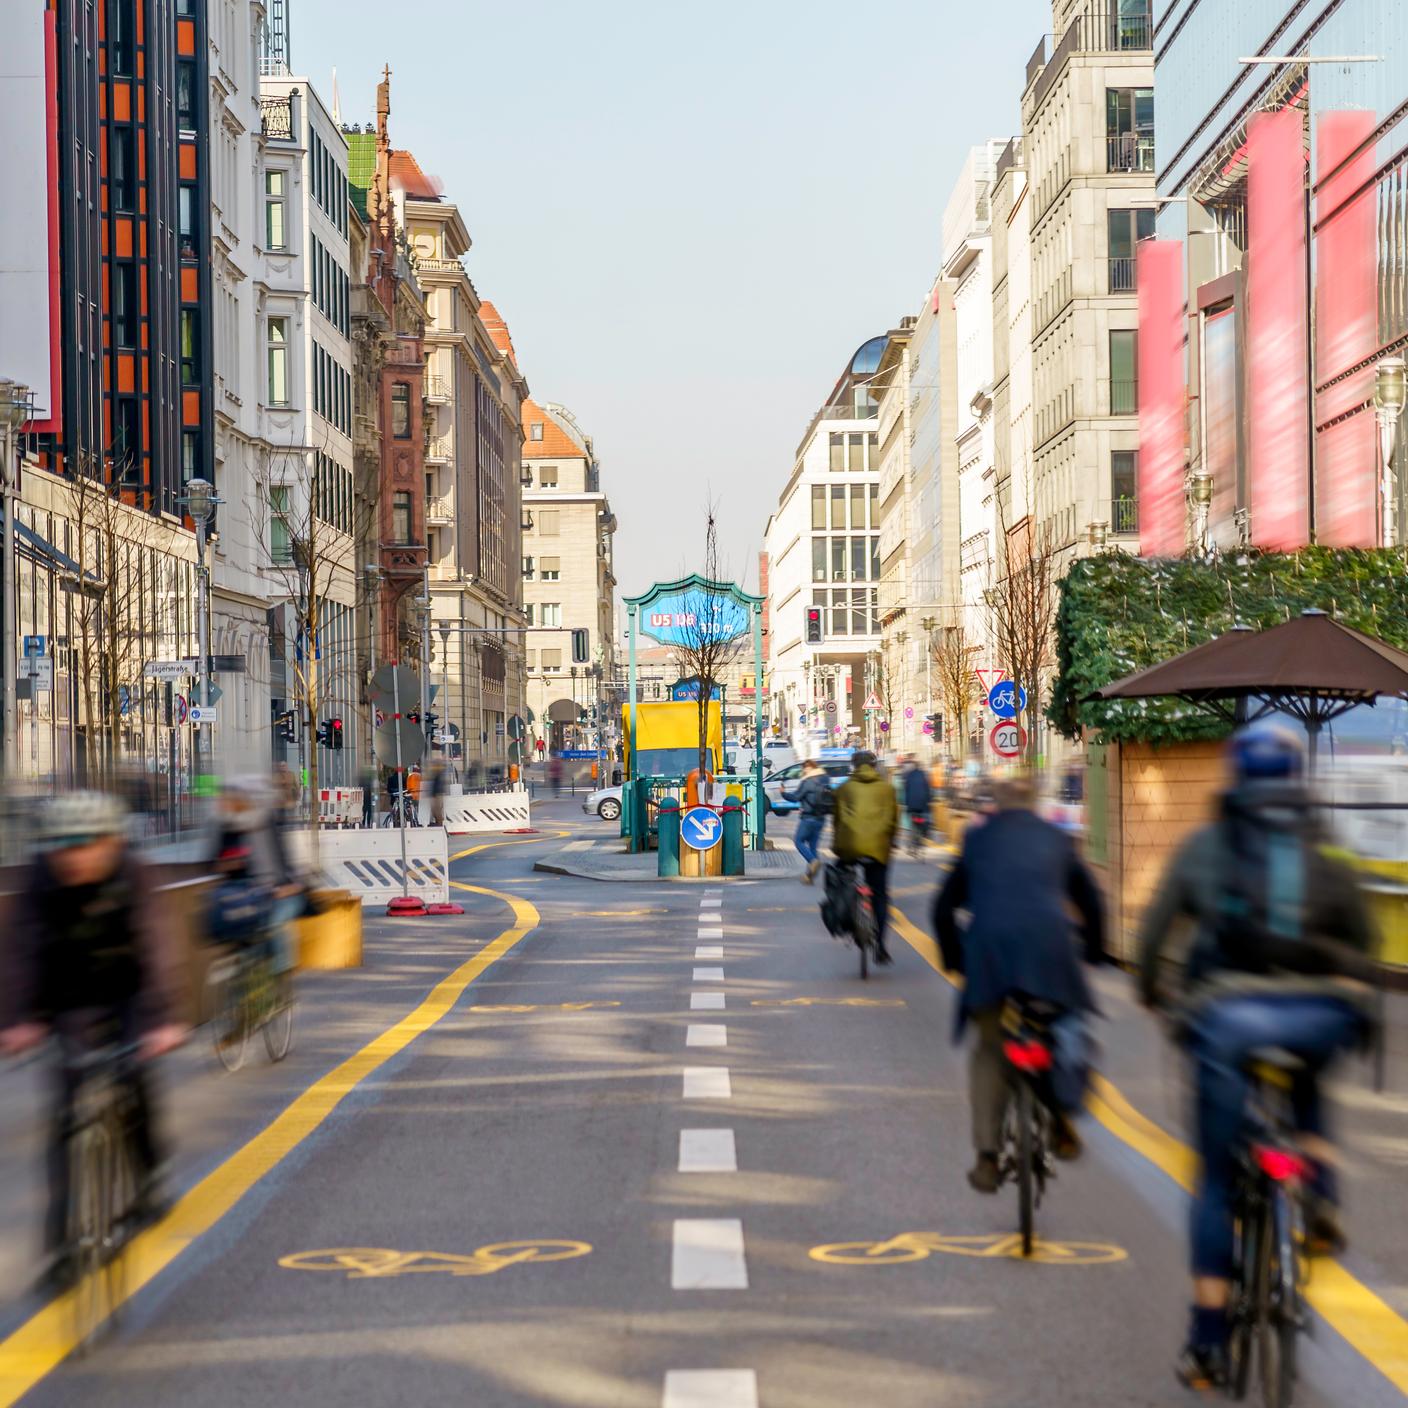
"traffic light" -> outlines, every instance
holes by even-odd
[[[426,712],[424,724],[426,736],[433,741],[435,737],[438,724],[438,715],[433,712]]]
[[[925,721],[931,726],[932,736],[937,743],[943,740],[943,716],[939,713],[932,713],[925,716]]]
[[[338,752],[344,748],[344,735],[343,720],[339,717],[334,717],[329,723],[330,748]]]
[[[823,640],[822,621],[822,608],[818,606],[808,606],[806,610],[806,644],[821,644]]]
[[[275,717],[275,728],[276,736],[285,743],[297,743],[296,712],[291,709],[277,713]]]
[[[329,720],[318,724],[316,731],[316,742],[319,747],[328,748],[332,747],[332,726]]]
[[[590,656],[590,640],[589,631],[584,628],[577,628],[572,630],[572,661],[577,664],[588,663]]]

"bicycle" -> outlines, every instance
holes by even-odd
[[[1051,1004],[1011,997],[1004,1006],[1002,1022],[1008,1034],[1002,1043],[1010,1094],[1004,1114],[1003,1143],[999,1159],[999,1183],[1016,1180],[1019,1198],[1019,1230],[1023,1257],[1031,1258],[1035,1239],[1034,1220],[1049,1180],[1054,1177],[1051,1101],[1049,1074],[1054,1064],[1048,1025],[1061,1011]]]
[[[255,1030],[261,1030],[269,1059],[277,1063],[286,1058],[292,1046],[293,1008],[292,973],[274,973],[268,943],[246,946],[212,963],[206,978],[206,1008],[211,1024],[213,1048],[218,1061],[227,1071],[234,1072],[244,1064],[248,1043]]]
[[[1305,1063],[1291,1053],[1274,1047],[1252,1051],[1244,1066],[1252,1081],[1234,1205],[1234,1266],[1229,1304],[1228,1396],[1241,1401],[1249,1388],[1254,1345],[1265,1408],[1290,1408],[1297,1377],[1297,1335],[1305,1325],[1302,1307],[1303,1268],[1299,1249],[1305,1241],[1304,1189],[1312,1174],[1311,1165],[1297,1148],[1286,1093]]]
[[[874,905],[874,894],[865,877],[864,867],[857,863],[853,868],[855,883],[855,899],[852,921],[852,936],[859,952],[859,967],[861,980],[867,980],[872,953],[878,948],[879,934],[879,924]]]
[[[381,826],[385,828],[399,828],[403,823],[408,827],[415,827],[419,825],[417,800],[406,793],[393,794],[390,807],[382,819]]]
[[[910,850],[913,857],[918,858],[924,855],[927,849],[927,836],[929,821],[926,815],[913,813],[909,815],[910,827]]]
[[[87,1052],[66,1048],[62,1057],[72,1093],[64,1128],[68,1191],[64,1254],[72,1269],[71,1303],[75,1344],[81,1353],[91,1346],[101,1325],[115,1318],[125,1297],[125,1267],[122,1253],[137,1224],[138,1191],[130,1132],[133,1119],[132,1069],[138,1057],[137,1044],[110,1044]]]

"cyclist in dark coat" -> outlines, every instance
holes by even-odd
[[[981,827],[967,831],[963,852],[936,898],[933,921],[946,967],[965,976],[956,1011],[954,1039],[959,1040],[971,1019],[978,1033],[970,1064],[972,1134],[977,1160],[967,1178],[976,1191],[994,1193],[999,1185],[998,1159],[1008,1088],[1002,1044],[1002,1010],[1013,994],[1053,1004],[1070,1013],[1093,1012],[1095,1004],[1081,966],[1067,907],[1074,906],[1082,918],[1086,961],[1103,962],[1103,909],[1098,889],[1067,835],[1035,814],[1033,788],[1027,779],[1010,779],[998,785],[998,810]],[[1070,1158],[1080,1150],[1074,1130],[1063,1117],[1058,1119],[1057,1155]],[[960,909],[970,914],[967,930],[960,935],[956,917]]]

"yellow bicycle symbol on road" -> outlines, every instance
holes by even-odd
[[[885,1008],[903,1008],[907,1005],[904,999],[886,999],[859,997],[827,998],[818,997],[798,997],[787,999],[753,999],[751,1005],[762,1007],[787,1007],[832,1006]]]
[[[854,1266],[882,1266],[919,1261],[937,1253],[984,1258],[1009,1258],[1064,1266],[1106,1264],[1126,1260],[1127,1252],[1116,1245],[1087,1242],[1056,1242],[1037,1239],[1030,1257],[1023,1257],[1020,1236],[1013,1234],[957,1235],[928,1232],[909,1232],[881,1242],[845,1242],[814,1247],[810,1252],[810,1258],[824,1263]]]
[[[564,1261],[587,1255],[594,1249],[588,1243],[570,1240],[536,1239],[489,1244],[468,1255],[420,1251],[406,1252],[376,1248],[349,1248],[301,1252],[281,1258],[277,1264],[286,1269],[341,1273],[348,1279],[382,1279],[410,1274],[444,1274],[456,1277],[485,1276],[523,1263]]]

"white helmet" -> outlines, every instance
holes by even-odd
[[[39,839],[46,842],[71,841],[87,838],[123,834],[126,826],[126,811],[117,797],[94,790],[80,790],[56,795],[44,806],[39,827]]]

